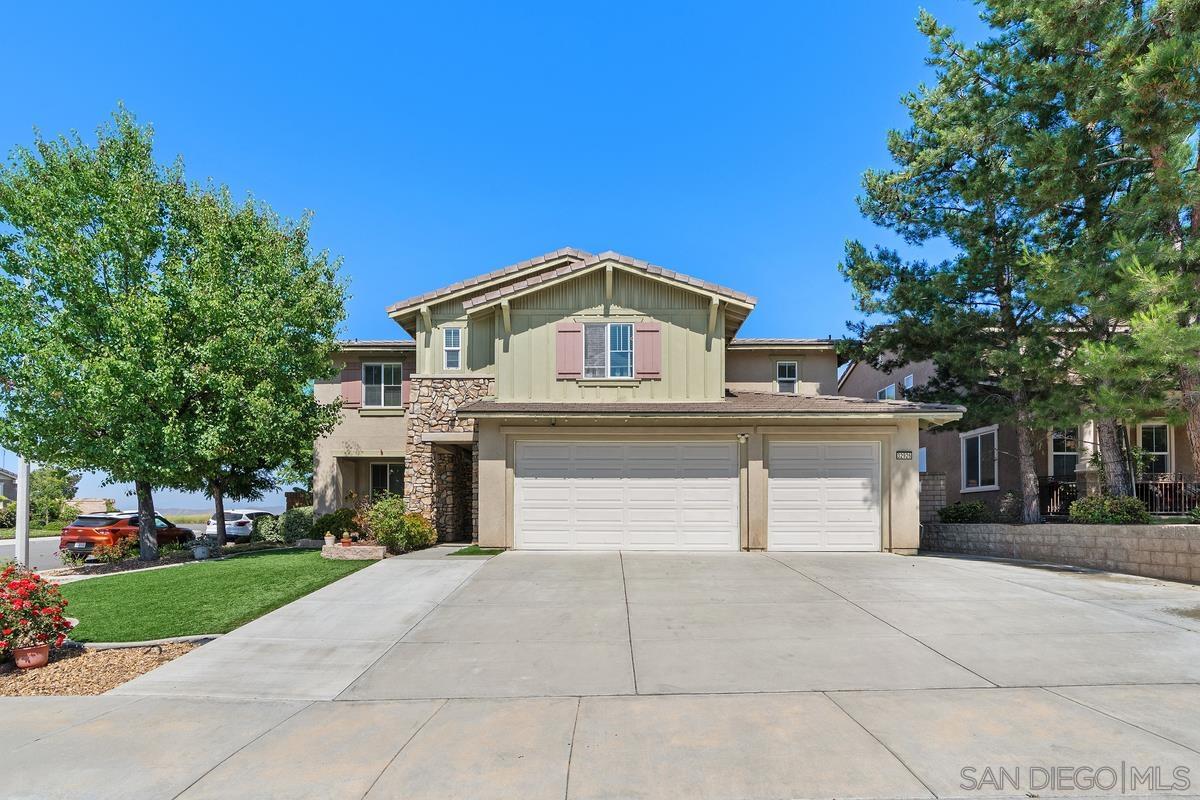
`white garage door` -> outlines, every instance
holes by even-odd
[[[515,458],[515,547],[525,549],[737,550],[739,544],[737,451],[734,443],[517,442]]]
[[[877,551],[881,549],[880,478],[879,444],[873,443],[773,442],[769,447],[768,512],[768,549],[807,551]]]

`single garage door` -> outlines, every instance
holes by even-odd
[[[768,549],[807,551],[877,551],[881,549],[880,450],[876,442],[772,442],[768,452]]]
[[[538,442],[517,442],[515,456],[514,546],[524,549],[737,550],[739,545],[738,480],[737,452],[735,443],[675,442]]]

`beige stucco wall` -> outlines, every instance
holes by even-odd
[[[769,443],[777,440],[876,441],[881,447],[881,537],[883,549],[906,553],[916,552],[919,542],[919,480],[916,461],[896,461],[895,452],[899,449],[916,450],[918,434],[916,419],[818,420],[808,423],[769,423],[759,420],[682,421],[642,420],[634,418],[619,426],[609,421],[577,421],[560,419],[553,428],[547,420],[504,423],[496,420],[482,420],[479,426],[479,543],[486,547],[510,547],[514,545],[513,511],[514,479],[513,448],[514,441],[541,438],[576,440],[594,438],[632,440],[735,440],[739,433],[747,434],[747,442],[741,446],[741,542],[744,549],[766,549],[768,541],[767,520],[767,482],[770,472]]]
[[[796,361],[799,382],[797,393],[809,395],[837,395],[837,357],[834,350],[798,349],[792,351],[776,349],[753,350],[741,348],[730,348],[726,355],[726,386],[734,391],[776,392],[776,364],[781,361]]]

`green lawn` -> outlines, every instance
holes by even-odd
[[[61,528],[57,529],[30,529],[30,538],[36,538],[53,537],[61,535]],[[10,528],[8,529],[0,529],[0,540],[15,539],[15,529]]]
[[[497,555],[505,551],[499,548],[482,548],[475,544],[473,544],[449,554],[451,556],[490,556]]]
[[[318,551],[258,552],[220,561],[197,562],[173,568],[96,578],[64,585],[61,592],[69,601],[67,615],[81,620],[71,634],[71,639],[82,642],[137,641],[184,635],[224,633],[374,562],[323,559]]]

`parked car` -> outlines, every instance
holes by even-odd
[[[261,516],[275,517],[269,512],[256,509],[235,509],[224,512],[227,539],[231,541],[248,541],[252,532],[254,520]],[[206,535],[215,537],[217,533],[217,521],[215,516],[209,519],[205,531]]]
[[[60,540],[60,549],[81,555],[90,555],[96,544],[113,545],[124,539],[136,539],[138,535],[138,512],[125,511],[99,514],[86,514],[77,516],[70,525],[63,528]],[[192,531],[175,525],[160,515],[156,515],[156,531],[159,544],[188,542],[195,537]]]

